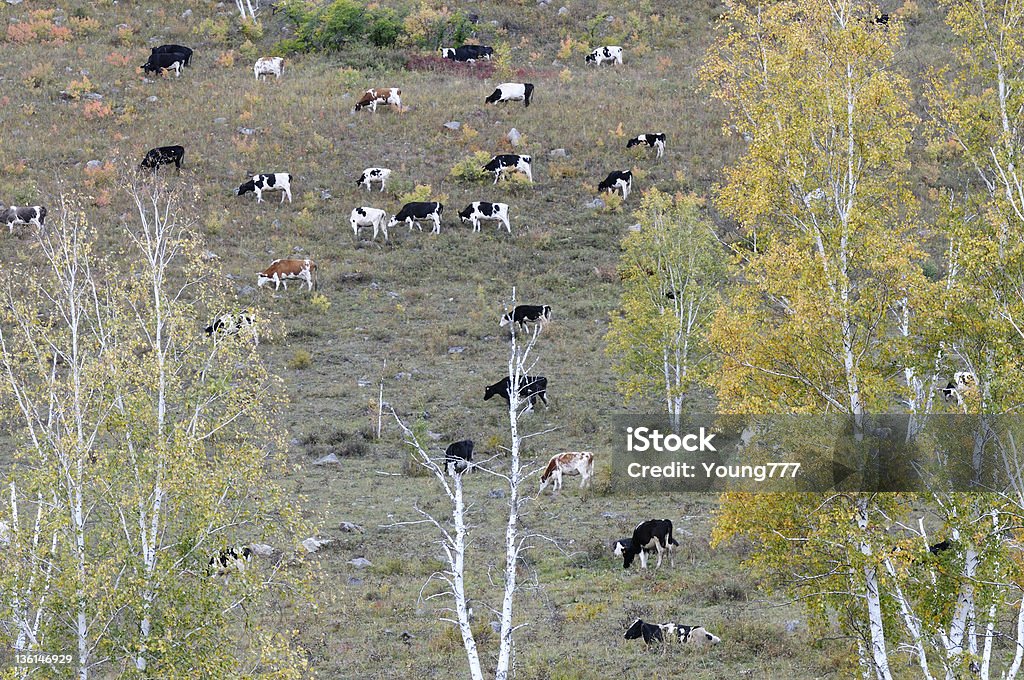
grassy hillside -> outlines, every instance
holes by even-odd
[[[496,402],[482,402],[483,388],[503,375],[508,343],[497,322],[514,286],[520,302],[552,305],[554,317],[538,345],[538,371],[548,377],[553,406],[527,418],[529,429],[559,428],[529,444],[528,455],[539,460],[561,450],[594,450],[599,462],[597,492],[582,500],[571,481],[559,498],[543,497],[532,505],[525,524],[560,540],[562,551],[538,545],[523,576],[540,584],[522,597],[516,619],[529,623],[517,640],[518,678],[677,677],[812,678],[847,674],[841,649],[813,639],[802,624],[786,632],[798,609],[769,599],[739,570],[736,550],[710,550],[708,542],[714,499],[679,495],[632,499],[606,494],[610,414],[622,408],[601,340],[620,293],[614,271],[635,196],[621,213],[584,208],[609,170],[634,168],[635,188],[693,192],[706,197],[738,149],[721,134],[720,114],[698,89],[696,73],[722,7],[710,0],[649,3],[571,2],[564,17],[557,8],[474,1],[480,43],[509,42],[517,76],[538,86],[533,106],[484,107],[483,99],[500,80],[487,65],[452,67],[419,50],[353,48],[336,55],[289,56],[282,80],[254,81],[251,60],[292,32],[282,18],[265,15],[265,33],[247,45],[234,27],[222,36],[217,26],[234,26],[233,3],[71,3],[48,14],[42,2],[27,0],[19,5],[0,4],[2,25],[39,25],[31,34],[9,31],[1,52],[0,201],[54,205],[60,192],[83,192],[96,225],[115,224],[129,209],[116,187],[116,175],[156,145],[183,144],[187,153],[180,177],[161,169],[192,201],[197,227],[224,266],[241,305],[253,307],[274,336],[260,345],[265,360],[289,385],[290,403],[279,424],[290,432],[293,472],[286,482],[324,536],[338,539],[320,553],[322,580],[317,607],[284,613],[281,626],[296,629],[322,678],[460,678],[465,667],[460,642],[433,605],[417,601],[421,586],[438,565],[439,549],[429,528],[385,526],[415,517],[414,505],[437,512],[445,510],[429,480],[410,473],[395,427],[378,442],[372,438],[378,381],[383,372],[386,398],[408,420],[421,420],[445,442],[472,437],[485,452],[501,445],[505,412]],[[347,217],[360,204],[397,211],[401,193],[426,183],[447,200],[441,235],[394,229],[389,243],[354,240]],[[492,606],[498,602],[487,576],[500,568],[503,501],[488,494],[499,487],[483,475],[467,483],[474,527],[469,590]],[[655,514],[674,519],[683,545],[675,567],[655,573],[623,572],[606,545]],[[535,187],[461,183],[448,177],[453,165],[477,151],[509,152],[505,136],[512,126],[524,135],[521,151],[534,156]],[[673,649],[654,663],[639,644],[626,644],[620,633],[635,616],[705,625],[725,642],[704,654]],[[275,258],[307,254],[320,264],[320,290],[330,305],[315,305],[303,290],[253,291],[254,273]],[[558,58],[565,35],[600,44],[636,24],[640,33],[622,68],[584,68],[582,53]],[[181,75],[147,80],[138,69],[152,46],[168,41],[194,47],[193,66]],[[486,224],[479,235],[457,221],[456,211],[472,200],[500,200],[512,205],[512,237]],[[293,173],[294,204],[233,195],[248,174],[276,171]],[[371,86],[400,86],[409,111],[349,114],[354,95]],[[668,133],[665,159],[625,150],[627,137],[646,131]],[[368,194],[354,183],[367,165],[393,168],[389,192]],[[34,257],[30,235],[0,239],[2,258]],[[916,37],[908,43],[907,64],[928,63],[937,42]],[[484,659],[498,648],[483,604],[476,606]],[[70,27],[70,39],[52,44],[46,26]],[[343,459],[339,466],[310,464],[329,451]],[[363,526],[362,535],[338,532],[343,519]],[[937,18],[925,15],[921,31],[937,36]],[[347,564],[358,555],[374,562],[367,571]],[[459,132],[443,128],[446,121],[461,121]],[[567,158],[548,157],[555,148],[565,148]]]

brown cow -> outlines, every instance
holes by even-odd
[[[317,267],[316,263],[309,259],[300,260],[284,259],[275,259],[263,272],[257,272],[258,279],[257,286],[261,287],[272,281],[275,285],[276,291],[282,283],[287,291],[287,279],[297,279],[305,281],[310,291],[316,287],[316,277]]]
[[[560,491],[562,484],[562,476],[579,474],[582,478],[580,488],[584,488],[590,484],[593,474],[593,456],[592,452],[568,452],[557,454],[550,459],[541,478],[539,493],[543,491],[549,483],[553,483],[553,491]]]
[[[394,106],[398,112],[402,112],[401,91],[399,88],[371,88],[365,92],[361,98],[355,105],[352,111],[353,114],[360,109],[368,107],[375,112],[378,104],[385,104]]]

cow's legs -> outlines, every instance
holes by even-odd
[[[640,558],[641,568],[645,570],[647,569],[647,558],[645,549],[641,545],[639,556]]]
[[[657,561],[655,569],[659,569],[662,563],[663,555],[663,547],[661,539],[655,538],[656,543],[657,555]]]

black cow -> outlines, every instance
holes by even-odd
[[[630,139],[627,143],[627,148],[631,148],[643,144],[655,149],[658,158],[662,157],[665,149],[666,137],[665,133],[645,133]]]
[[[445,469],[450,476],[454,476],[463,472],[472,470],[472,457],[474,444],[472,440],[463,440],[450,444],[445,451]]]
[[[254,317],[249,312],[240,312],[238,313],[225,313],[214,319],[209,325],[205,327],[204,332],[216,342],[219,337],[226,336],[236,336],[244,330],[249,331],[258,346],[258,335],[256,330]]]
[[[174,163],[179,173],[185,150],[183,146],[177,145],[170,146],[160,147],[149,150],[140,164],[140,167],[156,171],[161,165]]]
[[[152,54],[178,53],[184,55],[184,66],[190,66],[191,59],[193,54],[193,50],[184,46],[172,44],[167,44],[152,48]]]
[[[435,224],[432,233],[439,234],[444,205],[438,202],[411,202],[404,205],[398,214],[393,216],[387,226],[392,227],[403,221],[407,223],[411,232],[416,225],[422,231],[419,221],[430,219]]]
[[[517,305],[513,311],[502,316],[500,326],[503,327],[511,323],[515,323],[519,325],[521,329],[525,330],[526,323],[545,323],[551,320],[551,309],[549,305]]]
[[[535,406],[538,398],[547,406],[548,402],[546,398],[547,379],[543,376],[521,376],[519,382],[519,388],[518,392],[519,398],[528,401],[528,412]],[[500,381],[485,388],[484,401],[488,400],[495,396],[499,396],[508,402],[510,401],[510,393],[511,379],[507,377]]]
[[[243,571],[247,565],[251,562],[253,554],[249,546],[239,548],[235,547],[226,548],[210,558],[209,563],[210,571],[219,575],[224,575],[228,573],[232,570]]]
[[[720,638],[712,634],[702,626],[687,626],[676,623],[656,624],[650,624],[638,618],[627,630],[624,634],[624,639],[636,639],[642,637],[645,643],[649,645],[653,642],[664,642],[667,638],[669,642],[675,642],[697,646],[717,644],[721,642]]]
[[[632,188],[632,175],[631,171],[611,171],[608,175],[598,186],[599,191],[613,192],[617,189],[621,191],[624,200],[626,200]]]
[[[165,53],[153,53],[142,67],[146,74],[153,73],[159,73],[166,69],[175,69],[176,77],[180,76],[181,69],[184,65],[189,55],[179,52],[167,52]]]
[[[938,555],[943,552],[951,548],[954,545],[948,539],[944,539],[944,540],[940,542],[933,545],[929,546],[929,550],[932,555]]]
[[[496,184],[504,172],[521,172],[526,176],[530,183],[533,183],[532,174],[532,157],[528,155],[506,154],[500,154],[495,156],[485,165],[481,168],[484,172],[493,173],[495,177],[494,184]]]
[[[874,23],[880,25],[887,26],[890,20],[890,15],[887,13],[882,13],[875,16]]]
[[[448,59],[461,62],[472,62],[481,59],[485,59],[489,60],[493,54],[493,48],[488,46],[478,45],[464,45],[456,48],[441,48],[442,57]]]
[[[44,223],[47,213],[46,207],[42,206],[28,206],[24,207],[10,206],[5,207],[0,202],[0,223],[6,223],[9,229],[9,233],[13,233],[14,226],[17,224],[35,224],[40,230],[44,227]]]
[[[529,106],[531,102],[534,90],[534,85],[529,83],[502,83],[496,87],[494,91],[485,99],[485,103],[502,103],[510,101],[524,101],[524,108]]]
[[[671,521],[666,519],[658,520],[653,519],[641,523],[636,527],[632,535],[629,546],[623,550],[623,568],[627,570],[638,554],[640,556],[641,568],[647,569],[646,549],[656,549],[658,553],[658,560],[655,568],[660,567],[664,552],[669,552],[670,564],[674,566],[674,562],[672,553],[673,547],[679,545],[673,537],[673,526]]]

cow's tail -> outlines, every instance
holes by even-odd
[[[541,477],[541,481],[544,482],[549,478],[554,471],[557,466],[557,457],[553,457],[549,462],[546,468]]]
[[[527,83],[525,86],[525,92],[524,107],[529,107],[532,99],[534,89],[534,85]]]
[[[318,266],[316,262],[311,262],[311,270],[313,285],[313,290],[318,290]]]
[[[669,530],[667,534],[666,541],[667,545],[672,545],[679,546],[679,543],[675,540],[673,536],[674,528],[670,520],[664,520],[669,522]]]

